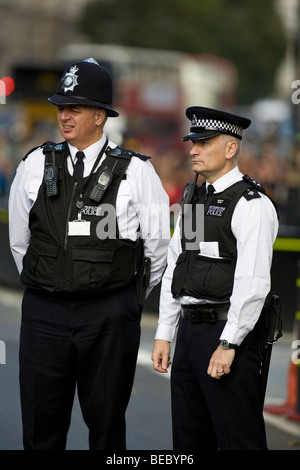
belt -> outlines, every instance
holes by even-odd
[[[227,316],[229,308],[229,303],[224,304],[214,304],[182,305],[183,313],[184,318],[192,322],[207,322],[211,323],[222,320],[227,320]]]

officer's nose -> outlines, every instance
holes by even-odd
[[[192,147],[190,151],[190,155],[193,156],[198,154],[198,150],[196,149],[198,149],[196,145],[195,146],[195,142],[193,142]]]
[[[58,113],[61,120],[64,121],[68,120],[70,118],[70,114],[69,109],[65,107],[60,107],[62,108],[58,108]]]

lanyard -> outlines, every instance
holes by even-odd
[[[83,198],[83,194],[86,187],[90,179],[101,159],[103,155],[108,143],[108,139],[106,139],[106,141],[99,154],[94,164],[90,173],[83,185],[83,180],[77,183],[78,184],[79,194],[79,198],[76,203],[76,207],[79,209],[82,209],[84,205]],[[73,161],[71,158],[72,164],[74,169],[75,166]]]

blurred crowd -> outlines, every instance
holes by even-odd
[[[300,226],[300,212],[299,208],[300,196],[300,136],[291,137],[287,145],[282,145],[276,133],[258,137],[252,136],[243,140],[242,152],[239,158],[239,166],[242,172],[247,174],[262,185],[277,204],[281,223],[285,225]],[[17,166],[25,154],[32,148],[48,140],[60,141],[61,137],[58,133],[57,127],[52,124],[41,123],[33,128],[30,134],[23,132],[20,118],[19,122],[13,126],[5,126],[0,124],[0,208],[6,207],[9,188]],[[159,152],[152,149],[144,149],[140,147],[138,150],[151,156],[151,160],[169,196],[171,205],[180,204],[184,188],[187,182],[195,179],[191,167],[191,159],[189,153],[190,147],[188,143],[180,148],[171,148],[163,152]],[[201,177],[197,182],[201,185]]]

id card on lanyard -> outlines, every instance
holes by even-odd
[[[68,236],[90,236],[90,229],[91,223],[92,222],[81,219],[81,212],[78,213],[78,218],[77,220],[69,221],[68,226]]]

